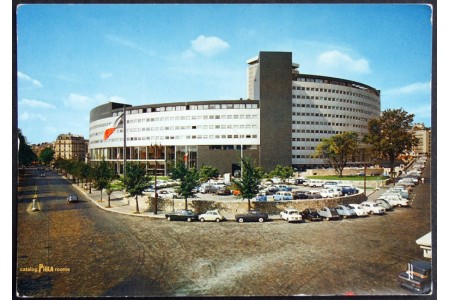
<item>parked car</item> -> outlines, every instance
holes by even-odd
[[[323,198],[321,194],[320,195],[320,191],[310,190],[312,191],[308,191],[305,193],[308,197],[308,199],[319,199]]]
[[[308,208],[304,210],[303,209],[302,215],[304,220],[306,219],[310,221],[321,221],[323,220],[321,216],[319,214],[315,208]]]
[[[323,187],[326,188],[336,187],[338,183],[334,181],[326,181],[328,182],[324,182]]]
[[[293,197],[293,199],[296,200],[304,199],[308,199],[308,194],[307,196],[305,191],[294,191],[293,193],[292,191]]]
[[[357,215],[355,211],[350,206],[343,204],[341,204],[336,206],[336,210],[340,216],[344,218],[345,219],[349,217],[357,217]]]
[[[199,215],[198,218],[201,222],[210,221],[220,222],[225,220],[225,217],[217,210],[209,210],[204,213]]]
[[[358,217],[367,217],[368,215],[368,213],[364,210],[362,206],[358,204],[348,204],[348,206],[349,206],[354,210]]]
[[[359,192],[356,188],[349,186],[341,186],[342,195],[344,196],[356,194]]]
[[[341,196],[339,194],[339,193],[330,188],[326,188],[321,190],[320,191],[320,195],[324,198],[332,198]]]
[[[78,196],[76,194],[70,193],[67,197],[67,202],[70,203],[74,203],[79,202]]]
[[[322,187],[323,185],[323,184],[322,180],[316,180],[312,179],[311,181],[311,178],[308,182],[308,186],[313,187]]]
[[[279,190],[277,191],[292,191],[292,188],[286,185],[278,184],[277,185],[273,186]]]
[[[404,288],[417,294],[429,294],[432,290],[432,265],[430,262],[421,260],[416,260],[408,263],[407,269],[399,274],[398,279],[400,286]]]
[[[264,194],[258,194],[256,197],[256,201],[264,202],[267,201],[267,196]]]
[[[220,187],[217,191],[217,195],[231,195],[231,191],[228,188],[224,187]]]
[[[326,206],[319,210],[318,212],[321,217],[326,220],[337,220],[341,218],[336,209],[332,207],[328,207]]]
[[[365,211],[369,214],[376,214],[381,215],[385,214],[385,208],[380,206],[376,203],[372,201],[365,201],[361,203],[361,205]]]
[[[288,209],[283,210],[280,214],[281,219],[285,220],[288,222],[302,222],[303,220],[303,218],[299,211],[296,209],[290,208],[286,208]]]
[[[184,210],[178,210],[172,213],[169,213],[165,214],[165,218],[169,221],[187,221],[189,222],[198,220],[198,215],[196,214],[191,210],[186,210],[182,209]]]
[[[217,193],[219,189],[219,188],[213,185],[202,185],[199,190],[201,194],[210,193]]]
[[[379,198],[374,201],[379,205],[379,206],[384,207],[386,211],[392,211],[393,209],[393,207],[388,200]]]
[[[293,184],[298,185],[303,185],[303,183],[307,180],[305,179],[295,179],[295,183]]]
[[[279,191],[278,193],[277,191],[273,197],[274,201],[287,200],[293,200],[293,194],[291,192],[283,191]]]
[[[251,210],[246,213],[238,214],[235,215],[235,219],[236,221],[241,223],[246,222],[264,222],[269,220],[268,214],[255,210]]]
[[[409,200],[402,197],[398,198],[389,198],[387,199],[390,203],[392,206],[397,207],[410,207],[410,202]]]

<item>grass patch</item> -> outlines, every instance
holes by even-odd
[[[341,181],[345,180],[354,181],[364,181],[364,176],[345,176],[341,177],[335,176],[307,176],[308,179],[316,179],[334,181]],[[389,177],[383,176],[366,176],[366,181],[376,181],[389,179]]]

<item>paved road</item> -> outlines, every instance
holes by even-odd
[[[74,187],[54,172],[40,178],[36,172],[25,177],[18,201],[18,290],[21,295],[32,296],[225,296],[336,295],[351,293],[362,295],[409,295],[409,292],[399,287],[396,281],[397,274],[404,269],[409,260],[422,257],[422,252],[414,241],[431,230],[429,180],[414,189],[413,207],[396,209],[385,216],[371,216],[366,218],[314,223],[290,224],[277,220],[268,223],[240,224],[232,221],[221,223],[201,223],[169,222],[163,219],[138,218],[105,212],[86,199],[79,204],[69,205],[64,200],[65,194]],[[30,212],[31,202],[37,185],[41,212]],[[39,264],[46,272],[36,273],[26,269],[39,268]]]

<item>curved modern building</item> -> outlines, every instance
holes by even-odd
[[[248,65],[248,100],[225,100],[165,103],[137,106],[115,103],[108,103],[94,108],[90,114],[89,153],[92,163],[104,159],[115,165],[119,173],[123,173],[124,151],[126,161],[136,161],[147,167],[149,173],[167,174],[174,163],[178,160],[183,160],[191,167],[200,167],[204,165],[212,165],[219,169],[221,173],[234,173],[239,170],[238,164],[242,156],[249,156],[266,171],[270,171],[277,165],[299,167],[324,165],[323,160],[312,158],[317,145],[325,138],[348,131],[366,134],[368,120],[380,116],[380,91],[359,82],[323,76],[302,74],[298,72],[298,65],[292,63],[292,54],[288,52],[260,52],[258,56],[247,61]],[[105,141],[103,135],[106,128],[125,111],[125,135],[123,129],[123,118],[116,131]],[[354,162],[362,161],[362,157],[354,156]]]

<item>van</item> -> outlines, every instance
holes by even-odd
[[[308,181],[308,186],[313,187],[322,187],[323,185],[323,184],[322,180],[315,180],[313,179]]]

